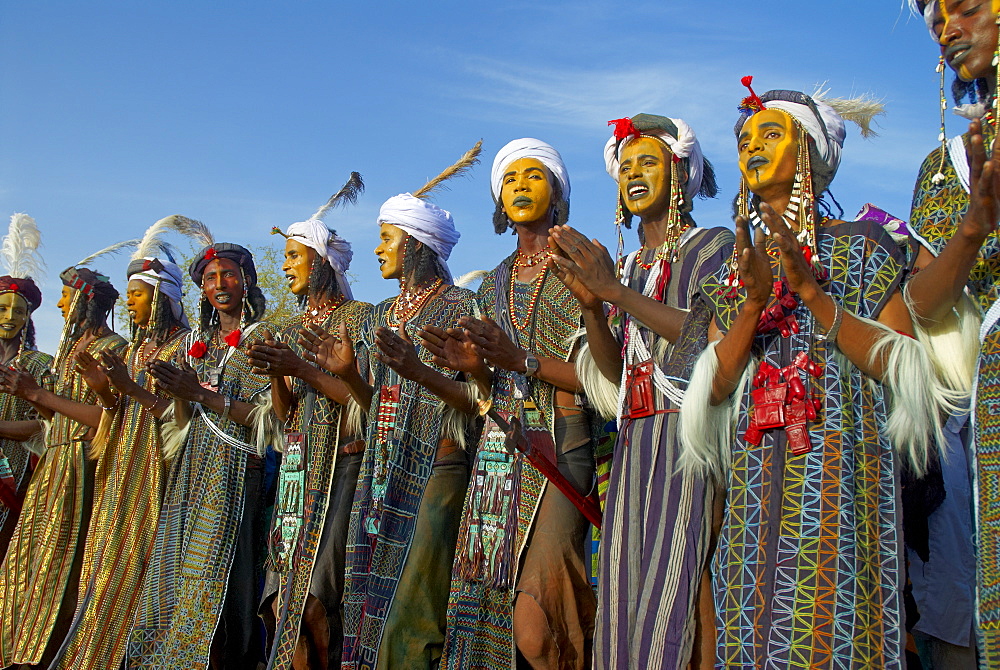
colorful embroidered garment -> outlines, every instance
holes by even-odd
[[[971,270],[967,288],[984,318],[981,330],[973,419],[973,446],[976,517],[975,539],[977,573],[976,577],[977,629],[981,668],[1000,665],[1000,533],[996,531],[1000,513],[1000,356],[1000,332],[996,323],[1000,294],[1000,231],[994,231],[983,244],[977,262]],[[946,148],[940,147],[928,155],[921,167],[914,193],[911,226],[932,248],[935,254],[940,253],[954,234],[969,205],[969,169],[966,149],[970,141],[967,133],[951,139]],[[940,618],[950,622],[965,612],[955,612],[952,602],[940,605]],[[995,133],[994,124],[985,118],[982,124],[985,146],[990,147]],[[934,175],[940,171],[944,178],[935,184]],[[946,154],[942,167],[941,152]],[[955,573],[952,566],[948,575]]]
[[[705,338],[690,338],[682,351],[624,313],[616,315],[618,340],[623,343],[623,392],[619,409],[619,430],[612,463],[602,531],[598,585],[598,609],[595,640],[595,668],[645,667],[653,670],[687,667],[694,639],[694,607],[705,563],[711,522],[712,492],[699,474],[678,471],[677,411],[680,405],[670,399],[671,386],[682,392],[692,367],[706,343]],[[677,259],[669,265],[669,278],[661,302],[688,310],[702,283],[731,257],[734,238],[731,230],[691,228],[681,240]],[[634,251],[625,261],[622,283],[648,296],[655,296],[660,272],[658,261],[644,268]],[[655,364],[664,376],[659,380],[651,371]]]
[[[455,540],[468,474],[465,452],[457,450],[455,467],[439,473],[438,448],[443,437],[459,442],[459,435],[442,435],[444,416],[452,410],[440,408],[441,401],[427,389],[401,377],[371,356],[373,386],[376,391],[369,414],[369,433],[350,520],[344,605],[345,636],[342,668],[377,668],[428,667],[443,643],[449,578]],[[479,316],[474,292],[451,285],[430,300],[405,324],[410,341],[419,342],[417,332],[421,326],[455,327],[462,316]],[[373,351],[375,329],[386,325],[394,298],[377,304],[365,329],[367,348]],[[431,498],[431,482],[442,474],[455,481],[451,495]],[[430,352],[418,346],[420,361],[453,379],[458,373],[433,364]],[[435,533],[416,537],[415,530],[424,523],[424,517],[432,517]],[[418,591],[416,582],[423,582],[419,598],[407,599]]]
[[[221,636],[228,666],[252,667],[260,658],[256,636],[256,606],[265,546],[261,516],[263,463],[254,440],[253,429],[221,416],[210,408],[194,405],[185,441],[173,460],[161,509],[155,544],[144,583],[135,624],[129,639],[127,668],[186,669],[209,666],[209,651],[216,634]],[[216,337],[209,339],[205,354],[197,358],[188,353],[195,341],[202,341],[197,333],[190,333],[174,364],[190,364],[204,384],[235,401],[270,405],[270,379],[251,366],[247,351],[274,328],[260,322],[246,329],[237,348]]]
[[[40,459],[28,487],[21,516],[0,571],[0,667],[16,664],[42,664],[60,643],[77,603],[78,576],[91,513],[93,466],[85,459],[89,445],[85,438],[91,429],[57,413],[53,418],[45,439],[45,452]],[[55,362],[54,375],[45,386],[55,394],[83,404],[98,405],[98,397],[74,369],[79,340],[63,358]],[[124,339],[113,333],[87,343],[86,351],[97,359],[104,350],[120,354],[127,344]]]
[[[503,432],[488,420],[476,452],[471,481],[460,528],[448,608],[448,634],[441,666],[450,670],[513,667],[515,656],[513,633],[514,602],[527,541],[547,485],[545,477],[519,453],[508,453]],[[532,284],[511,281],[516,252],[486,275],[478,293],[484,316],[494,319],[520,347],[537,355],[569,361],[573,351],[572,338],[580,326],[581,312],[578,302],[551,270],[545,270]],[[504,416],[518,416],[526,426],[556,436],[555,386],[499,369],[494,370],[493,408]],[[594,601],[585,564],[569,565],[576,557],[568,546],[567,553],[551,563],[550,587],[563,586],[570,601],[579,595],[580,612],[567,611],[555,625],[575,627],[575,631],[552,631],[559,643],[568,646],[566,637],[573,638],[578,648],[564,650],[577,656],[572,663],[586,663],[592,634]],[[595,420],[589,424],[589,438],[601,437],[603,423]],[[583,517],[574,509],[564,523],[572,526],[574,517]],[[537,289],[536,305],[531,309],[531,293]],[[589,453],[589,472],[593,475],[593,453]],[[558,455],[548,454],[554,463]]]
[[[331,580],[313,580],[319,563],[335,563],[343,558],[333,555],[343,551],[343,539],[324,537],[330,527],[329,518],[347,512],[336,507],[338,492],[345,487],[353,493],[355,481],[339,481],[335,474],[340,434],[342,406],[318,393],[301,379],[295,378],[292,384],[293,403],[286,424],[287,434],[301,436],[293,454],[285,444],[271,528],[266,580],[261,610],[267,613],[277,597],[277,617],[273,639],[269,641],[268,670],[285,670],[290,668],[298,640],[307,595],[314,594],[329,611],[337,612],[342,595]],[[346,323],[350,337],[356,343],[361,342],[361,324],[373,308],[370,304],[351,300],[343,303],[318,323],[329,332],[336,333],[341,323]],[[297,332],[302,326],[302,319],[296,316],[283,329],[281,337],[295,352],[301,354]],[[331,631],[331,645],[338,644],[340,631]]]
[[[78,607],[69,631],[52,665],[52,670],[75,670],[85,668],[117,668],[125,658],[127,638],[137,610],[142,583],[153,547],[160,510],[164,469],[159,420],[132,398],[123,396],[111,414],[105,413],[101,424],[110,423],[106,445],[97,463],[95,474],[93,512],[81,569]],[[128,349],[127,366],[129,375],[147,391],[154,392],[154,380],[145,369],[150,359],[170,361],[184,344],[188,329],[178,329],[159,348],[144,342],[133,342]]]
[[[14,440],[0,439],[0,487],[4,488],[7,495],[14,499],[22,500],[30,475],[29,458],[31,453],[25,444]],[[12,363],[29,374],[41,385],[45,385],[49,375],[52,357],[41,352],[30,350],[26,350],[17,355]],[[0,396],[0,420],[9,421],[35,420],[39,418],[37,413],[27,401],[3,392]],[[18,519],[19,511],[10,509],[0,499],[0,556],[5,555],[8,543]],[[40,444],[42,436],[38,434],[38,441]]]
[[[751,358],[782,369],[803,383],[805,396],[818,398],[818,420],[806,422],[802,433],[780,428],[765,430],[748,440],[750,423],[762,424],[769,415],[766,405],[753,402],[749,383],[738,403],[726,508],[713,568],[718,637],[717,668],[903,668],[903,645],[901,538],[896,455],[881,431],[888,411],[882,387],[865,376],[832,345],[817,339],[817,325],[809,309],[798,302],[792,311],[800,331],[784,338],[777,329],[755,336]],[[822,288],[852,314],[874,320],[900,285],[905,254],[876,222],[858,222],[817,229],[818,262],[829,275]],[[733,300],[724,296],[729,269],[725,267],[704,283],[701,296],[724,331],[730,327],[745,298],[742,288]],[[818,377],[800,373],[794,362],[801,353],[822,367]],[[773,269],[781,267],[773,241],[767,241]]]

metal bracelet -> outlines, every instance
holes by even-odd
[[[833,323],[826,333],[818,336],[818,341],[827,341],[832,343],[836,343],[836,339],[843,321],[844,311],[840,303],[835,300],[833,300],[835,307],[835,311]]]
[[[224,407],[223,411],[221,415],[221,419],[224,420],[228,418],[230,413],[232,402],[232,398],[229,396],[224,396]]]

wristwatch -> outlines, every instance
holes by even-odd
[[[524,373],[526,377],[534,377],[538,370],[539,366],[539,361],[534,355],[529,352],[526,355],[524,364],[526,369]]]

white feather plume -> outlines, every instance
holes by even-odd
[[[45,265],[38,251],[41,241],[40,232],[34,219],[29,215],[22,213],[15,213],[11,217],[7,235],[3,238],[0,250],[0,255],[9,275],[23,278],[30,277],[38,279],[43,275]]]
[[[837,98],[827,97],[830,90],[821,85],[812,96],[813,100],[829,105],[845,120],[855,123],[860,129],[862,137],[868,138],[878,135],[870,126],[876,116],[885,114],[885,109],[882,101],[869,94],[865,94],[854,98]]]
[[[105,255],[117,253],[126,248],[135,247],[139,245],[141,239],[133,239],[116,243],[105,248],[86,257],[74,265],[77,266],[83,266],[88,264],[100,257]]]
[[[158,221],[146,230],[136,250],[132,256],[132,260],[148,257],[155,257],[160,250],[166,246],[162,238],[168,232],[173,231],[192,238],[198,244],[205,246],[214,244],[214,238],[208,228],[202,222],[179,215],[171,215]]]

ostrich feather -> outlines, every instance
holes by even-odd
[[[146,230],[136,250],[132,256],[133,260],[156,255],[156,251],[167,251],[169,257],[169,246],[162,239],[167,232],[173,231],[192,238],[197,243],[203,246],[214,244],[214,237],[205,225],[199,221],[179,215],[171,215],[158,221]]]
[[[356,204],[359,195],[364,192],[365,187],[361,175],[357,172],[352,172],[350,178],[340,190],[335,194],[310,218],[318,220],[323,220],[330,210],[341,205],[352,204]]]
[[[449,167],[414,193],[414,197],[421,198],[427,198],[431,193],[435,189],[442,185],[445,181],[461,175],[468,171],[473,166],[479,162],[478,157],[481,152],[482,144],[482,140],[480,140],[469,150],[462,156],[460,160]]]
[[[834,109],[844,120],[854,122],[860,129],[862,137],[868,138],[878,135],[871,127],[872,122],[876,116],[885,114],[885,109],[881,100],[867,94],[853,98],[830,98],[825,96],[830,92],[821,86],[811,97],[816,101],[825,103]]]
[[[126,248],[139,246],[141,239],[134,239],[116,243],[105,248],[86,257],[74,265],[77,266],[83,266],[92,262],[103,255],[115,254]]]
[[[0,248],[0,256],[10,275],[16,277],[31,277],[38,279],[43,273],[45,265],[38,251],[41,241],[40,232],[34,219],[25,213],[16,213],[11,216],[7,235],[3,239]]]

